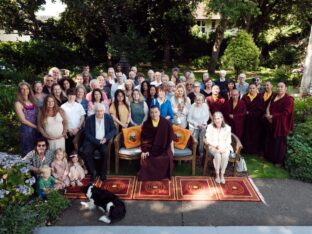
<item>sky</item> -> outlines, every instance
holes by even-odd
[[[40,10],[35,14],[38,16],[56,16],[56,17],[65,10],[66,6],[65,4],[61,3],[61,1],[60,0],[56,0],[53,4],[51,0],[46,0],[46,5],[44,5],[42,10]]]

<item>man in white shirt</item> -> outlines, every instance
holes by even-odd
[[[113,101],[114,99],[114,97],[116,90],[120,89],[125,90],[125,85],[123,79],[123,74],[121,72],[117,72],[116,74],[117,82],[113,84],[112,83],[111,90],[111,97]]]
[[[107,168],[107,160],[109,156],[108,145],[109,140],[113,139],[116,134],[116,128],[113,120],[110,115],[105,113],[105,106],[101,103],[96,103],[94,107],[95,109],[95,115],[92,115],[87,118],[85,128],[85,137],[82,148],[84,158],[91,174],[91,183],[95,180],[97,175],[100,175],[101,180],[104,181],[106,180]],[[95,164],[93,156],[95,150],[99,150],[101,158],[100,168],[100,172],[96,172]]]
[[[157,87],[161,85],[162,83],[161,78],[162,76],[160,72],[158,71],[156,72],[155,73],[155,79],[152,83],[151,81],[151,85],[153,85]]]
[[[246,81],[245,83],[246,75],[243,73],[241,73],[238,77],[239,82],[238,82],[235,84],[236,88],[240,93],[240,99],[244,94],[248,93],[249,84]]]
[[[69,100],[60,107],[64,110],[68,122],[67,137],[66,141],[65,142],[65,146],[67,154],[69,154],[75,149],[78,153],[78,143],[81,136],[81,129],[82,129],[85,118],[86,113],[84,109],[80,103],[75,102],[76,97],[76,93],[74,89],[70,89],[66,92],[68,99]]]

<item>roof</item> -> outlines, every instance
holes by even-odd
[[[194,13],[193,14],[196,20],[211,19],[217,20],[221,19],[221,17],[219,13],[216,14],[211,12],[209,13],[205,10],[206,6],[204,2],[200,2],[197,6],[197,7]]]

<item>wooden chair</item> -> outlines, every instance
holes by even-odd
[[[197,147],[198,143],[196,139],[191,135],[186,148],[182,150],[175,148],[174,151],[174,155],[173,159],[176,161],[192,161],[192,176],[195,176],[196,164],[196,157]]]
[[[120,133],[118,133],[114,140],[115,150],[115,173],[118,174],[119,172],[119,160],[137,160],[141,158],[141,151],[140,147],[138,147],[131,149],[126,149],[123,142],[123,135],[121,131]]]
[[[236,135],[232,133],[231,135],[232,141],[231,145],[232,145],[235,155],[235,157],[234,158],[230,157],[228,161],[234,164],[233,175],[236,176],[237,172],[237,163],[240,159],[240,153],[243,147],[240,140],[239,139]],[[204,162],[203,175],[206,175],[207,168],[208,166],[208,162],[213,159],[213,156],[209,154],[209,145],[207,145],[206,142],[204,147],[205,149],[205,158]]]

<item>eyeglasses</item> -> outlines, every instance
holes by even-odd
[[[46,145],[44,144],[38,144],[37,147],[46,147]]]

